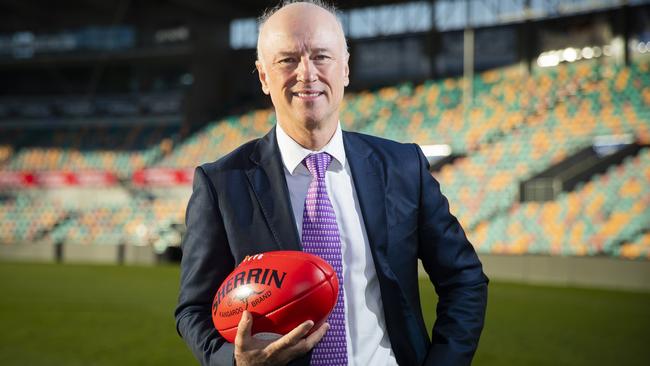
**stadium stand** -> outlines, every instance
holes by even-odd
[[[6,161],[10,158],[13,152],[13,147],[10,145],[1,144],[0,147],[0,167]]]
[[[182,222],[184,215],[184,202],[161,199],[152,203],[144,200],[135,200],[122,205],[95,207],[77,212],[75,216],[67,219],[58,226],[46,237],[47,241],[54,243],[61,242],[84,245],[113,245],[120,244],[143,245],[149,244],[155,234],[147,232],[156,228],[162,223],[171,221],[176,222]]]
[[[16,199],[8,202],[4,202],[0,201],[0,243],[19,243],[32,242],[40,240],[48,234],[60,221],[65,219],[68,214],[67,210],[60,206],[49,202],[42,202],[37,200],[33,200],[28,197],[20,194]]]
[[[446,143],[464,155],[435,174],[452,205],[452,212],[458,216],[479,252],[515,254],[529,253],[580,256],[604,255],[631,258],[649,258],[650,200],[650,150],[646,147],[633,157],[550,202],[518,202],[519,183],[592,144],[595,136],[631,133],[640,144],[650,144],[650,62],[644,60],[626,67],[596,59],[537,70],[530,75],[522,67],[516,66],[484,72],[473,78],[474,102],[465,110],[462,103],[462,83],[460,78],[427,81],[419,85],[407,83],[346,96],[341,121],[344,129],[364,132],[406,142],[425,144]],[[84,150],[87,134],[56,134],[52,146],[22,148],[9,144],[0,149],[3,170],[58,170],[101,169],[115,172],[125,180],[136,170],[145,167],[185,169],[219,158],[244,142],[263,135],[275,122],[270,108],[227,117],[211,123],[179,143],[167,155],[154,142],[174,132],[170,130],[133,129],[126,135],[119,129],[106,131],[106,141],[121,141],[120,149],[97,151]],[[3,221],[0,239],[5,242],[39,240],[70,243],[110,245],[119,243],[144,244],[153,242],[157,222],[182,223],[187,198],[168,198],[164,194],[113,206],[102,205],[76,209],[19,199],[2,203]],[[34,217],[20,215],[17,210],[29,206]],[[21,221],[35,221],[28,225]]]
[[[650,218],[650,187],[647,183],[650,170],[650,148],[644,148],[637,156],[627,159],[622,165],[611,167],[606,174],[598,176],[575,191],[564,194],[555,201],[539,203],[529,202],[519,205],[515,204],[507,211],[491,220],[482,222],[469,234],[482,251],[494,253],[522,254],[527,253],[561,255],[597,255],[622,256],[629,258],[647,256],[647,251],[642,250],[642,238],[647,235]],[[623,247],[622,243],[631,243]]]
[[[0,148],[0,168],[4,170],[17,171],[62,171],[103,170],[115,173],[121,178],[126,179],[136,170],[152,164],[163,156],[163,141],[175,139],[179,130],[178,126],[140,126],[126,126],[67,128],[26,131],[17,129],[3,130],[3,142],[13,144]]]
[[[269,110],[258,110],[239,116],[232,116],[212,123],[180,144],[170,155],[162,159],[158,166],[165,167],[183,168],[196,166],[201,162],[212,161],[228,153],[244,142],[258,137],[267,132],[274,122],[274,114]]]
[[[642,258],[650,259],[650,231],[644,234],[639,236],[634,242],[628,243],[623,244],[620,249],[620,257],[631,259]]]
[[[518,192],[518,182],[565,158],[580,149],[591,145],[596,135],[631,133],[644,143],[648,143],[650,129],[647,122],[648,108],[640,99],[612,97],[615,80],[622,80],[621,76],[629,73],[628,69],[607,68],[607,72],[618,73],[616,78],[604,78],[587,82],[572,92],[571,96],[553,101],[545,109],[533,108],[534,112],[518,123],[518,127],[506,133],[509,125],[502,125],[503,137],[483,144],[477,151],[442,169],[438,177],[451,202],[459,202],[457,212],[462,222],[472,228],[478,223],[511,206],[516,199]],[[646,77],[645,83],[627,83],[619,90],[627,96],[638,95],[650,86]],[[597,71],[601,67],[595,63],[584,63]],[[561,78],[555,82],[564,85],[568,80]],[[541,75],[539,84],[549,75]],[[480,118],[473,123],[481,124]],[[544,94],[550,92],[542,88]]]

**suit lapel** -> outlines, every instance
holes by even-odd
[[[369,146],[362,140],[350,133],[344,132],[343,136],[346,158],[349,162],[355,188],[364,220],[371,250],[375,253],[375,257],[380,259],[376,265],[387,266],[386,254],[387,246],[387,223],[385,203],[384,170],[382,165]]]
[[[258,141],[255,151],[251,154],[250,159],[253,163],[252,167],[245,172],[257,199],[266,222],[280,249],[285,250],[301,250],[296,224],[289,197],[288,189],[284,173],[284,169],[276,139],[274,127],[267,135]]]
[[[381,161],[366,142],[353,134],[344,132],[343,136],[346,153],[346,157],[349,161],[355,188],[363,216],[370,247],[374,261],[377,275],[379,282],[388,334],[396,358],[400,364],[416,364],[416,352],[404,336],[406,330],[404,319],[409,316],[403,292],[395,275],[391,268],[388,253],[388,230],[386,208],[385,170]]]

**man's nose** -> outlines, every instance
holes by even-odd
[[[317,80],[317,74],[315,66],[312,61],[307,57],[302,57],[298,66],[297,71],[297,77],[298,81],[303,82],[313,82]]]

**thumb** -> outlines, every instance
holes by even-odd
[[[251,337],[252,323],[253,323],[251,314],[247,311],[244,311],[239,322],[235,339],[235,346],[240,347],[248,342],[244,342]]]

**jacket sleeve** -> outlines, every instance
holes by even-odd
[[[177,331],[188,345],[194,355],[203,366],[234,365],[233,345],[224,340],[214,327],[211,316],[211,308],[213,297],[221,283],[234,268],[234,260],[230,250],[215,190],[202,167],[198,167],[194,172],[193,190],[186,212],[186,223],[187,229],[182,245],[182,256],[179,300],[175,313]]]
[[[450,212],[448,202],[441,192],[438,182],[431,176],[426,158],[418,147],[418,156],[420,163],[420,190],[419,235],[420,240],[419,255],[438,295],[437,316],[432,333],[432,343],[426,358],[425,365],[448,366],[470,365],[477,346],[483,326],[487,302],[487,289],[488,279],[483,272],[481,262],[458,221]]]

